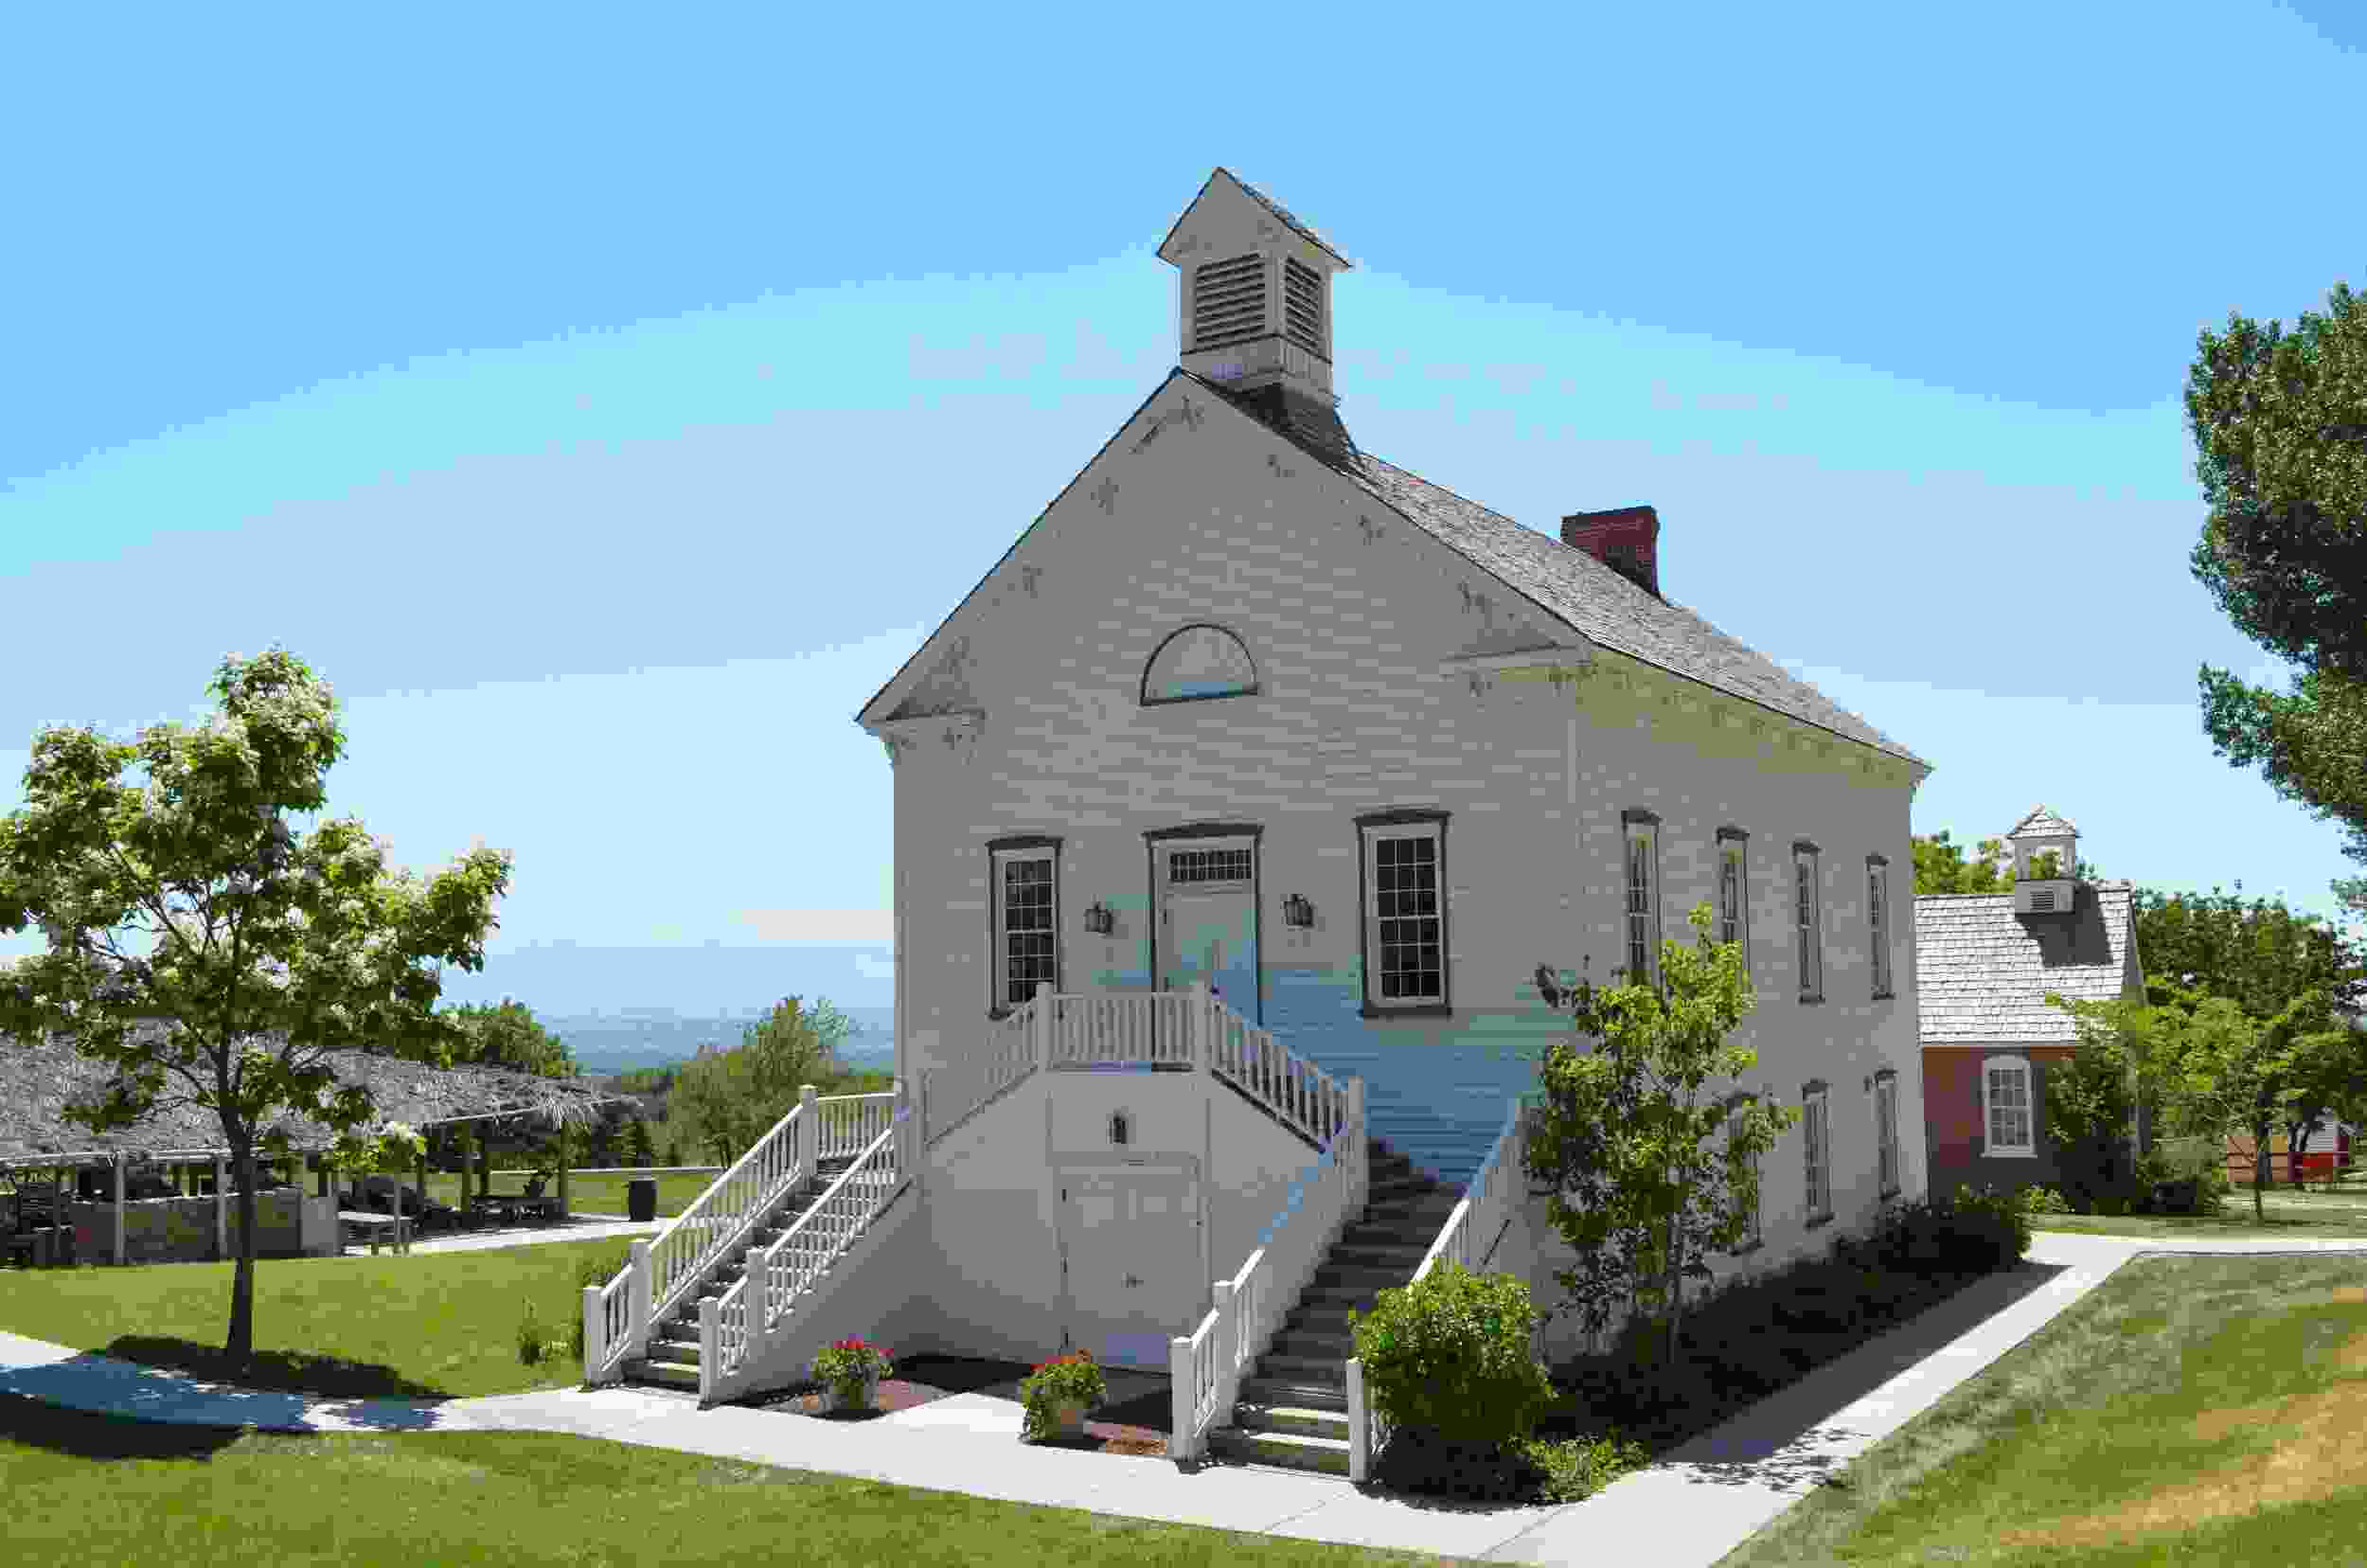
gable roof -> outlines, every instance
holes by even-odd
[[[1169,383],[1181,377],[1329,468],[1423,533],[1471,562],[1588,641],[1928,770],[1924,760],[1685,607],[1664,601],[1585,553],[1358,449],[1332,407],[1323,401],[1277,384],[1247,393],[1178,367],[1112,436],[1037,519],[1048,515]],[[996,574],[1027,538],[1025,531],[856,716],[858,722],[913,673],[938,634]]]
[[[1501,580],[1591,642],[1923,767],[1922,759],[1759,653],[1721,632],[1688,608],[1665,602],[1587,554],[1356,448],[1331,410],[1313,411],[1312,401],[1299,397],[1286,419],[1268,412],[1265,404],[1188,371],[1180,371],[1348,478],[1411,524]]]
[[[2075,834],[2075,826],[2068,820],[2052,811],[2044,804],[2037,806],[2012,828],[2007,830],[2007,838],[2027,834],[2039,836]]]
[[[1354,264],[1310,226],[1256,187],[1223,167],[1218,166],[1176,220],[1157,249],[1162,255],[1192,210],[1220,177],[1237,187],[1291,230],[1339,261],[1344,268],[1352,268]]]
[[[2121,998],[2135,971],[2132,882],[2119,881],[2077,883],[2072,916],[2017,917],[2011,894],[1918,895],[1915,901],[1916,987],[1922,1043],[2073,1043],[2077,1037],[2071,1015],[2043,1002],[2050,989],[2072,1001]]]

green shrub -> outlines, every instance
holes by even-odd
[[[2018,1194],[2025,1213],[2033,1216],[2069,1214],[2073,1209],[2061,1191],[2050,1185],[2025,1184],[2019,1190]]]
[[[549,1345],[531,1301],[525,1303],[517,1332],[517,1351],[521,1363],[530,1365],[539,1364],[543,1359]]]
[[[2020,1195],[2001,1193],[1985,1185],[1978,1189],[1961,1189],[1943,1202],[1925,1200],[1898,1206],[1884,1214],[1876,1239],[1885,1267],[1914,1273],[1984,1274],[2010,1267],[2027,1252],[2033,1232]]]
[[[1441,1262],[1420,1280],[1406,1287],[1382,1290],[1370,1315],[1349,1314],[1372,1407],[1396,1428],[1419,1430],[1449,1444],[1495,1444],[1527,1436],[1553,1396],[1552,1381],[1531,1352],[1536,1316],[1525,1282],[1509,1274],[1476,1275],[1450,1262]]]

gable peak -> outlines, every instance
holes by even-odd
[[[1333,405],[1331,278],[1353,264],[1308,224],[1222,166],[1213,171],[1160,245],[1157,255],[1179,270],[1179,363],[1182,368],[1236,390],[1251,392],[1278,385]]]

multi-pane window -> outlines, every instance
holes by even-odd
[[[1873,996],[1878,999],[1893,996],[1891,947],[1888,916],[1886,858],[1877,855],[1867,857],[1867,879],[1870,940],[1872,945]]]
[[[1876,1076],[1875,1087],[1878,1142],[1878,1184],[1880,1196],[1887,1198],[1899,1190],[1900,1181],[1897,1124],[1897,1075],[1887,1069]]]
[[[1747,836],[1740,829],[1720,829],[1717,834],[1718,861],[1717,940],[1721,943],[1735,943],[1740,946],[1744,974],[1750,974],[1748,924]]]
[[[993,991],[991,1005],[999,1008],[1017,1006],[1034,998],[1039,983],[1049,983],[1058,989],[1057,842],[1024,841],[990,849],[993,880],[992,918]]]
[[[2035,1155],[2034,1101],[2029,1060],[2020,1057],[1991,1057],[1984,1060],[1983,1071],[1984,1119],[1985,1131],[1984,1152],[1993,1155]]]
[[[1818,849],[1814,845],[1802,840],[1794,844],[1796,942],[1800,1000],[1822,1001],[1821,904],[1818,882]]]
[[[1828,1088],[1820,1081],[1807,1085],[1804,1092],[1804,1139],[1806,1153],[1806,1195],[1807,1217],[1811,1221],[1831,1216]]]
[[[1650,984],[1657,978],[1660,929],[1657,818],[1643,811],[1625,812],[1625,889],[1626,982],[1632,984]]]
[[[1377,1008],[1446,1004],[1446,945],[1443,870],[1443,813],[1389,813],[1359,823],[1364,839],[1366,1002]]]
[[[1752,1186],[1747,1215],[1747,1229],[1734,1250],[1742,1253],[1759,1245],[1763,1240],[1763,1155],[1753,1155],[1749,1159]],[[1730,1113],[1738,1113],[1753,1103],[1753,1096],[1741,1094],[1729,1102]],[[1730,1121],[1729,1138],[1731,1143],[1736,1131]]]
[[[1248,846],[1228,848],[1171,850],[1169,854],[1169,881],[1171,884],[1237,882],[1246,882],[1252,879],[1252,851]]]

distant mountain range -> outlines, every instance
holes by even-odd
[[[707,1042],[727,1048],[739,1044],[747,1026],[759,1019],[751,1016],[690,1017],[656,1012],[561,1017],[537,1014],[537,1022],[561,1041],[589,1075],[603,1076],[686,1061]],[[884,1007],[841,1007],[854,1027],[844,1045],[847,1065],[870,1068],[892,1066],[894,1059],[893,1008]]]

